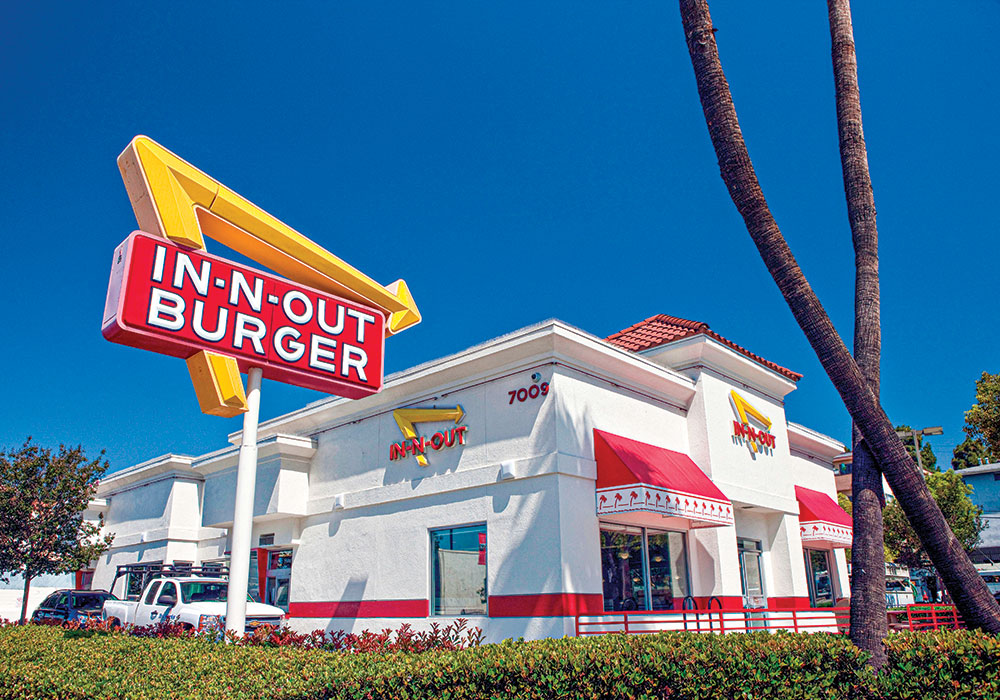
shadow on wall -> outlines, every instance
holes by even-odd
[[[561,552],[559,532],[559,494],[557,482],[552,478],[543,477],[510,481],[494,487],[493,508],[498,517],[492,519],[487,546],[496,549],[495,543],[503,537],[503,561],[491,560],[492,580],[489,595],[508,595],[535,594],[545,591],[560,592],[564,589],[560,564]]]
[[[507,560],[494,574],[493,592],[503,594],[534,594],[542,592],[600,593],[600,565],[599,542],[593,481],[583,490],[590,495],[580,503],[576,497],[579,493],[575,479],[565,481],[554,476],[511,480],[509,489],[494,489],[493,513],[503,513],[502,526],[508,528]],[[571,413],[557,390],[548,395],[553,402],[551,427],[556,433],[551,443],[555,450],[554,457],[559,458],[560,436],[573,434],[572,444],[585,446],[593,442],[593,419],[589,407],[583,406],[581,411]],[[587,515],[592,516],[593,542],[585,551],[564,552],[563,528],[577,526],[581,507],[587,508]],[[524,562],[517,558],[517,552],[524,552],[527,556]],[[533,571],[528,583],[525,571]],[[589,590],[596,584],[598,590]]]
[[[338,597],[335,595],[334,600],[346,601],[351,602],[364,600],[364,594],[368,584],[368,577],[351,577]],[[349,616],[332,617],[326,624],[324,628],[326,632],[330,632],[344,628],[353,624],[355,619]]]
[[[562,508],[571,508],[577,515],[576,508],[587,508],[585,513],[591,523],[591,543],[581,552],[575,551],[563,556],[563,590],[581,593],[592,593],[603,594],[603,584],[600,549],[600,534],[596,511],[596,481],[589,483],[585,489],[588,499],[579,504],[560,503],[560,528],[571,514],[563,512]],[[571,412],[566,402],[558,400],[555,409],[555,422],[557,433],[556,446],[559,453],[565,450],[569,436],[573,436],[571,445],[580,445],[582,454],[576,456],[590,460],[594,460],[594,428],[598,427],[589,403],[575,407],[577,412]],[[578,557],[570,562],[567,557]]]

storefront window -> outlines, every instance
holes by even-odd
[[[688,578],[686,552],[684,545],[684,534],[676,532],[657,532],[651,530],[647,532],[647,540],[652,610],[667,610],[674,609],[675,603],[679,604],[688,593]]]
[[[804,554],[807,580],[809,585],[810,602],[813,607],[832,607],[834,603],[834,594],[829,561],[829,553],[824,550],[805,549]]]
[[[646,610],[645,589],[645,565],[643,557],[642,530],[637,528],[606,529],[602,528],[600,532],[604,598],[606,611],[623,611]]]
[[[486,568],[486,525],[482,524],[470,526],[442,529],[430,531],[433,576],[432,615],[487,615]]]
[[[661,531],[607,524],[602,524],[600,534],[604,605],[606,611],[665,610],[679,607],[688,590],[687,555],[683,533]]]

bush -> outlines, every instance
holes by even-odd
[[[221,644],[204,635],[161,639],[106,632],[29,626],[0,628],[0,698],[282,698],[418,699],[525,698],[611,698],[701,700],[787,698],[792,700],[950,698],[1000,698],[1000,647],[996,638],[977,632],[901,633],[890,637],[888,667],[876,678],[864,668],[865,655],[843,637],[823,634],[756,633],[719,636],[680,633],[502,642],[455,651],[360,653],[329,652],[268,642],[261,645]]]
[[[936,700],[962,699],[967,700],[995,700],[1000,698],[1000,639],[980,631],[940,631],[890,635],[887,645],[889,662],[878,680],[881,687],[891,691],[891,697],[903,700],[932,698]]]

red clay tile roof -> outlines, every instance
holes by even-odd
[[[703,334],[723,344],[768,368],[796,382],[801,379],[802,375],[763,358],[712,331],[706,323],[659,314],[605,338],[608,342],[627,350],[638,352],[694,335]]]

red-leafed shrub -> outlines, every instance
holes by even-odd
[[[329,632],[317,630],[307,633],[300,633],[285,627],[262,625],[243,635],[214,628],[195,630],[181,622],[166,620],[144,626],[129,625],[122,627],[113,626],[109,621],[94,619],[83,622],[64,622],[49,620],[31,624],[42,626],[56,626],[78,634],[73,636],[90,636],[95,633],[108,634],[121,634],[133,637],[162,639],[199,637],[211,640],[225,639],[229,642],[241,646],[285,647],[356,653],[424,652],[434,650],[455,651],[479,645],[484,637],[480,628],[469,627],[467,620],[460,618],[444,627],[433,622],[430,630],[415,631],[410,624],[405,623],[395,630],[387,628],[377,632],[365,630],[359,633],[346,633],[341,630]],[[0,627],[13,624],[0,618]]]

